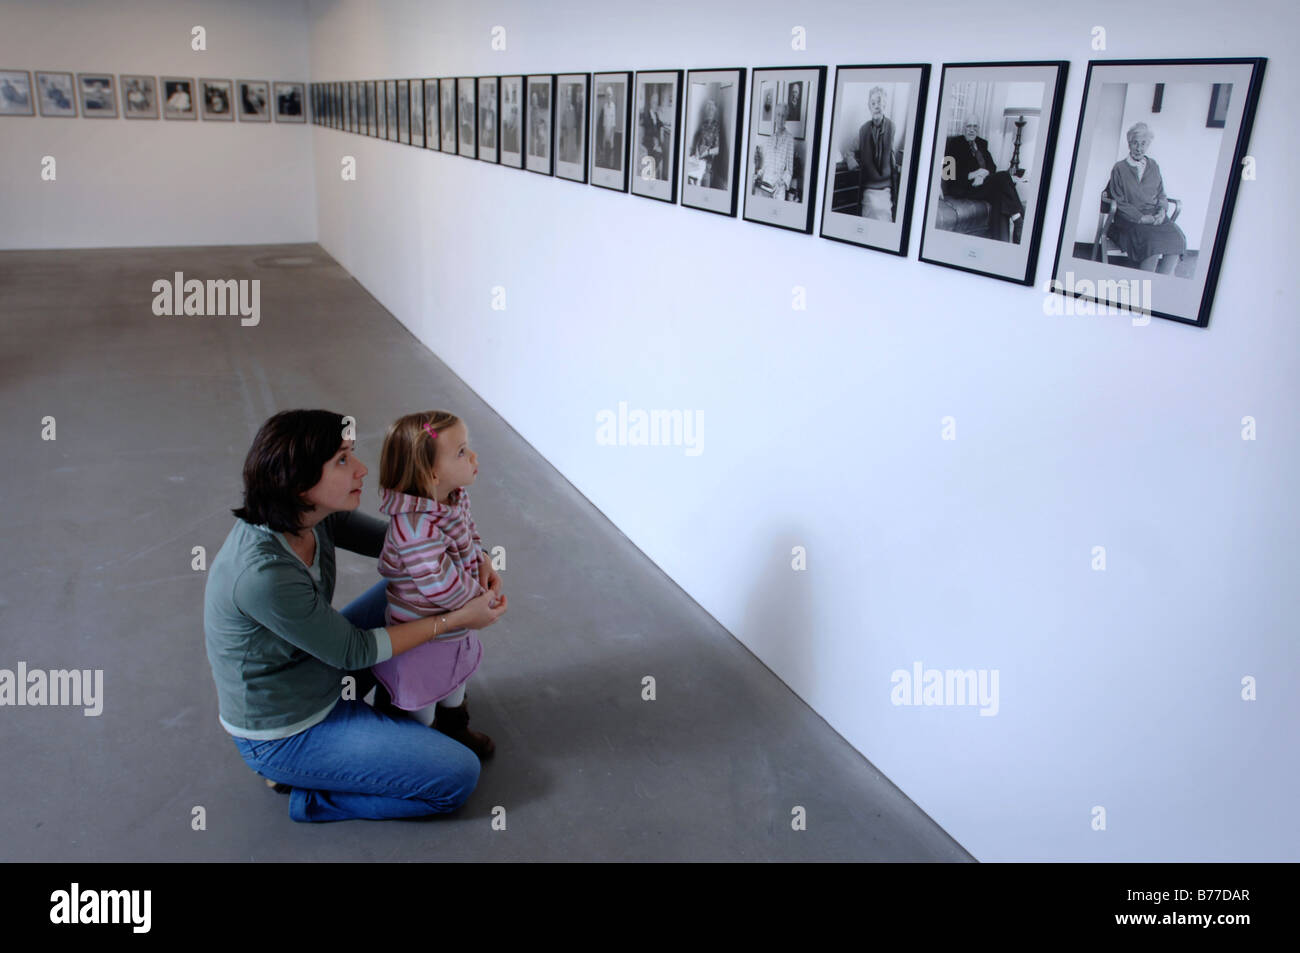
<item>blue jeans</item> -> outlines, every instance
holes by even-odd
[[[359,700],[374,682],[368,671],[358,674],[357,700],[340,700],[326,719],[310,728],[286,738],[262,741],[233,737],[242,758],[257,774],[291,787],[289,813],[294,821],[317,822],[357,818],[376,819],[412,817],[453,811],[462,805],[474,790],[480,773],[480,759],[466,746],[409,718],[394,719]],[[382,580],[340,612],[355,625],[364,629],[384,626],[385,584]]]

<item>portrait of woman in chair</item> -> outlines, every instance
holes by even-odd
[[[1128,256],[1129,260],[1143,270],[1172,275],[1186,248],[1186,236],[1174,222],[1180,205],[1167,197],[1159,165],[1146,153],[1155,135],[1146,123],[1138,122],[1127,131],[1129,154],[1114,164],[1106,191],[1115,208],[1106,237]],[[1170,204],[1175,207],[1170,215]]]

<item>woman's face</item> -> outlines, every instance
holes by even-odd
[[[319,512],[326,516],[333,512],[355,510],[361,501],[361,493],[364,477],[369,471],[354,454],[356,441],[343,441],[339,450],[323,467],[320,481],[304,494],[304,499],[315,506]]]
[[[1139,161],[1143,158],[1150,143],[1150,139],[1143,133],[1139,132],[1129,137],[1128,142],[1131,156],[1135,161]]]

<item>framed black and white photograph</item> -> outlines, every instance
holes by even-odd
[[[363,136],[369,136],[373,106],[369,92],[369,84],[361,80],[358,84],[357,100],[359,113],[358,118],[358,133]]]
[[[494,77],[479,77],[477,83],[478,135],[477,157],[482,160],[494,163],[499,162],[499,92],[498,79]]]
[[[838,66],[833,97],[828,163],[820,236],[901,256],[907,255],[930,68],[928,64],[887,66]]]
[[[522,168],[524,156],[523,147],[523,131],[525,127],[523,84],[523,76],[501,76],[499,89],[500,107],[500,163],[515,168]]]
[[[584,73],[556,74],[555,139],[553,145],[555,160],[555,173],[557,177],[585,184],[587,180],[587,145],[589,134],[589,122],[590,74]]]
[[[591,184],[622,192],[628,190],[628,162],[630,146],[629,123],[631,112],[632,72],[608,72],[593,74],[593,104],[591,158]]]
[[[631,169],[631,194],[672,203],[677,200],[678,144],[680,134],[682,70],[636,72],[634,84],[634,124]]]
[[[408,80],[397,80],[397,89],[398,142],[409,145],[411,141],[410,106],[410,85]]]
[[[397,80],[385,80],[386,102],[387,132],[386,140],[395,142],[400,141],[401,115],[399,111],[398,88]]]
[[[387,85],[384,81],[376,81],[376,129],[375,134],[377,138],[385,140],[389,139],[388,128],[390,120],[388,108]]]
[[[195,81],[191,78],[164,76],[160,78],[163,119],[168,120],[197,120],[197,102]]]
[[[365,133],[370,137],[379,137],[379,98],[376,81],[367,81],[363,84],[365,88],[367,122]]]
[[[425,148],[426,125],[425,120],[425,81],[421,79],[413,79],[409,81],[410,117],[410,145],[419,148]]]
[[[826,66],[757,69],[753,72],[744,196],[744,219],[811,234],[815,206]]]
[[[112,74],[78,73],[77,76],[80,99],[81,115],[86,118],[116,118],[118,114],[114,78]]]
[[[347,85],[348,131],[355,134],[360,132],[361,112],[361,93],[360,88],[361,84],[355,81],[350,81]]]
[[[477,157],[477,130],[478,120],[476,104],[476,95],[477,83],[474,77],[461,77],[456,79],[457,113],[456,111],[458,154],[464,157],[473,159]]]
[[[159,110],[156,78],[152,76],[121,74],[119,78],[121,92],[123,116],[128,119],[159,119]]]
[[[553,174],[551,143],[554,104],[553,100],[554,78],[553,74],[541,75],[530,75],[525,78],[527,100],[526,111],[527,134],[526,155],[526,169],[545,175]]]
[[[723,70],[690,70],[686,78],[684,151],[682,162],[681,205],[735,217],[737,210],[746,72],[743,67]]]
[[[30,73],[25,70],[7,70],[0,70],[0,116],[35,116],[33,87]]]
[[[1022,284],[1033,285],[1046,199],[1053,163],[1068,65],[1065,61],[1036,62],[944,64],[941,78],[926,206],[919,256],[922,261]]]
[[[267,81],[235,80],[236,99],[238,106],[238,119],[242,122],[258,122],[269,123],[271,119],[270,83]]]
[[[201,113],[203,120],[220,121],[234,121],[233,84],[231,80],[199,78]]]
[[[305,123],[305,92],[303,83],[275,81],[273,85],[274,107],[274,121],[282,123]]]
[[[456,90],[456,80],[452,78],[441,78],[439,82],[440,116],[440,136],[441,140],[440,151],[454,155],[457,151]]]
[[[74,79],[72,72],[50,71],[37,71],[35,75],[36,83],[36,99],[39,106],[39,112],[42,117],[77,117],[76,95]]]
[[[437,79],[424,79],[422,83],[422,93],[424,117],[424,147],[428,149],[437,150],[440,145],[439,112],[438,83]]]
[[[1150,315],[1206,328],[1249,142],[1266,60],[1262,58],[1093,61],[1089,63],[1065,209],[1049,291],[1141,315]]]

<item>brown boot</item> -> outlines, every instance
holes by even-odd
[[[459,706],[454,708],[445,706],[440,703],[435,708],[435,718],[432,727],[473,750],[481,761],[489,758],[494,754],[495,746],[490,736],[467,728],[469,717],[467,706],[467,694]]]

